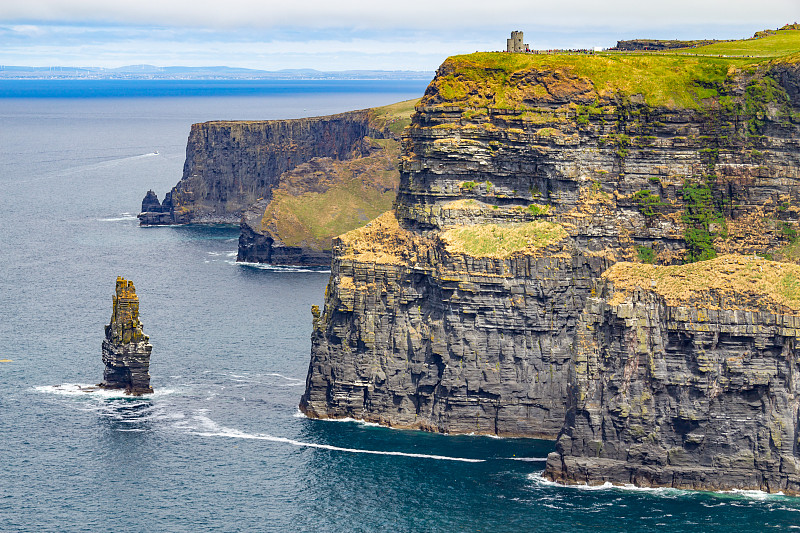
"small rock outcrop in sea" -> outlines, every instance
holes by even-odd
[[[142,325],[139,319],[139,302],[133,282],[118,276],[116,283],[116,293],[113,298],[113,310],[110,322],[105,328],[105,339],[102,344],[103,361],[105,365],[104,380],[99,386],[108,389],[124,389],[126,394],[139,395],[153,392],[150,382],[149,365],[152,346],[149,342],[149,337],[143,334]]]
[[[141,226],[166,225],[171,225],[176,224],[172,210],[172,192],[167,193],[163,203],[160,202],[156,193],[152,189],[148,191],[142,202],[141,212],[138,216]]]

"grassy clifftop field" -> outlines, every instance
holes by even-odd
[[[765,37],[717,43],[708,46],[663,52],[624,52],[540,54],[525,54],[490,52],[453,56],[442,65],[439,75],[426,94],[422,104],[523,109],[544,102],[556,103],[569,101],[590,104],[606,101],[616,95],[640,95],[649,106],[656,107],[697,109],[709,98],[724,96],[724,85],[741,72],[754,72],[777,62],[794,63],[800,61],[800,29],[775,30]]]

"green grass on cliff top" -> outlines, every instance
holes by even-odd
[[[779,30],[763,38],[720,42],[700,47],[674,51],[679,54],[698,54],[757,57],[764,58],[778,58],[800,52],[800,30]]]
[[[614,94],[641,95],[647,104],[654,107],[683,108],[699,108],[703,100],[717,95],[712,86],[720,84],[737,70],[748,69],[777,58],[782,58],[787,61],[797,61],[800,50],[800,30],[783,30],[764,38],[722,43],[671,53],[616,53],[612,52],[593,54],[523,54],[492,52],[478,53],[449,57],[443,66],[448,73],[433,80],[445,105],[450,104],[472,107],[525,108],[520,93],[526,89],[519,81],[526,73],[551,73],[551,82],[546,89],[558,99],[560,90],[567,94],[576,87],[574,80],[584,77],[593,83],[596,96],[600,98]]]
[[[482,224],[448,229],[439,235],[446,244],[447,250],[452,253],[463,253],[477,257],[487,257],[506,258],[517,252],[524,251],[531,251],[542,248],[560,241],[568,235],[561,225],[545,221],[535,221],[530,223],[518,224]]]
[[[418,98],[371,109],[370,114],[371,120],[375,127],[381,128],[388,127],[394,134],[398,135],[402,133],[403,129],[411,123],[411,117],[415,110],[415,106],[422,100]]]

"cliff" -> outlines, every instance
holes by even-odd
[[[619,260],[670,265],[713,258],[720,253],[791,255],[797,236],[800,154],[799,32],[787,30],[762,39],[735,43],[745,51],[736,53],[730,42],[710,45],[708,55],[614,54],[543,55],[482,53],[451,57],[437,71],[404,136],[399,190],[394,212],[334,241],[332,271],[323,311],[315,316],[309,372],[300,407],[309,417],[355,417],[389,425],[445,432],[556,437],[566,417],[570,396],[570,374],[584,312],[601,274]],[[712,47],[729,47],[725,58]]]
[[[631,483],[641,486],[661,486],[696,489],[749,489],[800,494],[800,471],[798,401],[800,390],[800,359],[797,344],[800,328],[800,266],[741,256],[727,256],[686,266],[662,267],[617,263],[601,277],[595,296],[589,298],[577,328],[573,356],[569,413],[555,452],[547,459],[546,478],[569,483]]]
[[[397,162],[400,152],[399,141],[394,139],[376,139],[365,137],[358,157],[344,160],[329,158],[315,158],[283,174],[269,199],[261,199],[248,208],[242,218],[237,261],[279,264],[329,267],[331,258],[331,242],[333,237],[361,226],[392,207],[399,181]]]
[[[211,122],[193,125],[189,137],[183,178],[160,202],[155,192],[149,190],[142,203],[141,225],[163,225],[212,222],[240,223],[242,230],[237,261],[329,266],[332,237],[360,226],[391,207],[399,181],[396,163],[399,152],[399,133],[409,122],[416,100],[386,106],[322,117],[288,120]]]
[[[371,129],[368,109],[328,116],[288,120],[256,121],[216,121],[192,125],[188,140],[183,175],[180,181],[166,196],[160,211],[143,211],[140,220],[143,225],[158,224],[178,224],[192,222],[221,222],[238,223],[243,211],[260,198],[268,198],[284,172],[316,157],[350,158],[354,150],[359,150],[364,136],[382,137],[384,133]],[[142,209],[155,207],[152,200]]]
[[[115,293],[113,297],[113,309],[110,322],[105,328],[105,338],[102,344],[102,360],[105,365],[104,381],[98,386],[109,389],[124,389],[126,394],[137,396],[154,392],[150,385],[149,364],[152,347],[147,336],[143,334],[142,325],[139,319],[139,302],[133,282],[117,277]]]

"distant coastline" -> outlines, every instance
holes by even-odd
[[[285,95],[318,94],[322,91],[333,93],[367,93],[374,94],[387,93],[404,95],[423,93],[430,79],[140,79],[77,79],[0,78],[0,98],[124,98],[153,97],[252,97]],[[387,101],[392,101],[398,96],[390,96]]]
[[[179,66],[161,67],[150,65],[133,65],[116,68],[57,66],[40,67],[0,65],[0,79],[68,80],[73,79],[106,80],[422,80],[429,80],[433,78],[434,71],[347,70],[343,71],[320,71],[313,69],[288,69],[269,71],[221,66],[211,67],[187,67]]]

